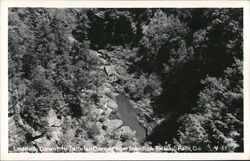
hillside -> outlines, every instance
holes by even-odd
[[[132,8],[128,9],[96,8],[83,9],[77,8],[9,8],[8,59],[9,69],[8,73],[9,79],[9,152],[165,152],[243,152],[243,20],[243,10],[239,8],[217,8],[175,9],[171,8],[157,9]]]

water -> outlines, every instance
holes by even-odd
[[[122,122],[123,120],[123,125],[125,126],[129,126],[131,129],[136,131],[136,132],[135,136],[138,141],[141,142],[146,138],[146,131],[139,123],[137,119],[137,114],[133,108],[131,106],[127,98],[123,95],[118,95],[116,98],[117,103],[118,107],[118,111],[121,117]]]

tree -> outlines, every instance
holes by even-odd
[[[147,72],[159,71],[163,65],[163,63],[167,62],[169,58],[169,53],[168,53],[171,49],[175,49],[175,45],[177,45],[176,41],[180,41],[178,40],[184,41],[183,38],[186,33],[187,33],[187,29],[186,25],[181,22],[178,18],[173,15],[168,15],[164,13],[159,9],[154,13],[154,17],[151,18],[149,24],[143,26],[143,35],[144,35],[140,43],[140,49],[138,55],[138,62],[139,66]],[[147,64],[146,66],[144,65]]]
[[[199,94],[199,98],[197,104],[193,109],[194,114],[185,115],[181,116],[179,122],[181,125],[178,131],[179,143],[186,146],[198,145],[202,147],[207,147],[203,150],[208,151],[243,151],[243,142],[242,138],[243,134],[242,128],[243,130],[243,95],[242,72],[242,63],[240,60],[236,60],[232,67],[227,68],[224,72],[224,78],[207,77],[202,83],[204,86],[203,90]]]

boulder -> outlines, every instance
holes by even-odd
[[[99,49],[98,52],[102,54],[106,53],[108,51],[101,49]]]
[[[128,126],[124,126],[120,128],[121,134],[121,136],[120,136],[122,140],[123,141],[128,140],[134,137],[136,132],[131,130]]]
[[[101,86],[97,88],[97,92],[99,95],[108,94],[112,92],[111,88],[110,88],[106,86]]]
[[[109,83],[105,82],[104,84],[103,82],[103,86],[107,87],[112,88],[112,85]]]
[[[100,57],[102,55],[96,51],[92,50],[88,51],[90,52],[90,54],[96,57]]]
[[[104,87],[103,89],[103,93],[106,94],[108,94],[112,92],[112,90],[108,87]]]
[[[114,67],[111,65],[107,66],[105,66],[104,69],[108,76],[115,75],[116,72],[115,71]]]
[[[100,66],[99,67],[100,70],[104,70],[105,68],[106,67],[102,65]]]
[[[97,114],[100,115],[101,115],[105,112],[104,111],[103,109],[98,109],[98,110]]]
[[[74,36],[69,35],[70,36],[67,36],[69,41],[71,42],[69,43],[74,43],[76,40],[72,37]]]
[[[96,143],[101,144],[105,141],[105,137],[102,135],[96,135],[98,136],[94,136],[94,139]]]
[[[61,126],[61,124],[62,124],[60,119],[58,119],[56,114],[54,110],[52,109],[50,109],[48,113],[47,119],[48,121],[48,125],[51,126]]]
[[[107,108],[105,112],[106,116],[109,116],[113,110],[111,108]]]
[[[62,135],[62,128],[60,127],[50,127],[47,132],[47,135],[50,136],[50,140],[55,141],[59,141],[61,139]]]
[[[118,128],[123,124],[122,120],[116,119],[112,120],[106,120],[104,123],[104,124],[107,128],[108,133],[109,132],[112,132]]]
[[[112,109],[117,109],[118,107],[117,103],[113,100],[112,99],[108,99],[107,102],[107,106]]]
[[[102,58],[100,58],[101,64],[106,65],[110,64],[108,62],[108,61]],[[99,69],[101,69],[105,68],[103,67],[101,68]]]
[[[105,13],[103,11],[99,11],[99,12],[94,14],[97,18],[102,19],[106,18],[105,17]]]

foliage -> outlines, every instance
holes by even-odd
[[[179,121],[182,125],[180,127],[178,132],[179,140],[182,145],[189,145],[187,146],[197,145],[204,148],[206,147],[205,151],[237,151],[242,150],[242,146],[243,126],[243,113],[242,109],[243,103],[243,97],[242,92],[243,88],[242,81],[242,62],[236,59],[236,63],[232,65],[234,68],[230,67],[225,70],[225,74],[223,78],[207,77],[202,83],[204,86],[203,90],[199,93],[199,98],[197,103],[197,107],[192,108],[198,114],[192,114],[181,116]],[[233,77],[235,79],[229,79]]]
[[[114,136],[107,135],[107,127],[101,125],[107,119],[119,119],[117,109],[105,109],[104,96],[97,90],[105,84],[110,84],[108,97],[112,98],[115,92],[120,91],[131,99],[137,111],[141,111],[140,115],[140,121],[150,133],[145,143],[152,142],[151,146],[168,143],[172,145],[187,147],[195,145],[201,147],[200,151],[243,151],[243,10],[236,8],[198,8],[194,9],[174,8],[129,8],[85,8],[67,8],[63,9],[55,8],[9,8],[8,58],[9,70],[9,110],[10,124],[14,126],[10,131],[9,139],[13,141],[10,148],[15,145],[28,145],[32,142],[24,138],[26,134],[33,136],[32,130],[41,133],[50,129],[47,117],[50,110],[54,111],[63,124],[61,128],[63,134],[56,145],[90,145],[117,146],[136,145],[134,137],[125,133],[121,136],[114,130]],[[103,69],[106,65],[112,65],[116,74],[107,77]],[[28,126],[30,130],[21,129],[22,125]],[[20,139],[15,138],[15,133],[19,133]]]
[[[140,42],[140,46],[139,55],[138,54],[139,59],[137,60],[142,69],[146,70],[148,72],[154,72],[152,71],[161,72],[158,70],[160,70],[164,62],[168,61],[169,57],[170,57],[168,51],[171,50],[174,52],[176,51],[173,49],[178,49],[178,48],[174,46],[176,45],[181,41],[181,37],[185,35],[188,31],[186,25],[181,22],[178,18],[173,15],[168,15],[164,13],[161,10],[157,10],[154,14],[154,15],[150,20],[149,24],[145,25],[142,26],[142,30],[143,36]],[[182,56],[176,56],[181,53],[176,53],[176,54],[172,53],[173,56],[178,57],[179,57],[180,60]],[[186,43],[183,40],[182,43]],[[174,58],[172,59],[176,59],[178,58]]]

